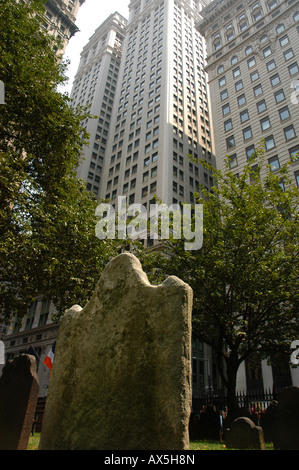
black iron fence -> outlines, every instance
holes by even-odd
[[[276,389],[278,390],[266,391],[255,391],[255,390],[243,392],[238,392],[236,395],[236,399],[240,408],[246,408],[249,412],[256,411],[265,411],[271,402],[277,400],[277,398],[282,389]],[[227,397],[225,393],[220,391],[220,392],[213,393],[195,396],[193,396],[192,403],[192,410],[194,414],[199,413],[203,407],[207,407],[211,406],[215,407],[217,411],[224,410],[227,406]]]

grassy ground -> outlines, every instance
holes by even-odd
[[[224,442],[215,441],[191,441],[190,444],[190,450],[229,450],[231,449],[227,449]],[[26,450],[38,450],[40,435],[39,433],[34,433],[34,435],[31,435],[29,440],[28,449]],[[273,450],[273,446],[272,443],[268,444],[267,442],[266,446],[266,450]]]

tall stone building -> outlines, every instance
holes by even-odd
[[[207,71],[209,79],[212,112],[215,140],[216,168],[227,172],[224,156],[229,156],[229,170],[236,175],[241,172],[257,145],[263,140],[265,147],[265,161],[274,173],[284,164],[289,164],[289,171],[294,183],[299,185],[299,22],[299,0],[215,0],[201,11],[202,18],[196,28],[205,38],[207,46]],[[238,380],[237,389],[270,389],[299,383],[299,370],[289,367],[289,358],[277,356],[275,363],[270,367],[265,360],[261,363],[252,361],[243,362],[238,371]]]
[[[75,104],[87,104],[86,95],[92,99],[91,112],[96,108],[100,122],[89,122],[87,128],[90,133],[90,147],[84,150],[84,161],[78,171],[78,175],[87,181],[88,188],[92,190],[101,198],[109,200],[117,205],[117,196],[126,196],[129,204],[137,202],[147,206],[156,194],[167,204],[194,201],[193,194],[201,184],[210,189],[213,183],[211,175],[197,164],[191,161],[188,155],[214,163],[213,148],[213,136],[205,69],[205,42],[194,26],[200,19],[199,12],[203,4],[199,1],[181,0],[132,0],[129,6],[129,17],[125,30],[119,31],[120,49],[113,58],[118,69],[112,79],[113,101],[110,96],[112,89],[106,86],[106,76],[97,81],[90,76],[90,81],[80,88],[79,79],[88,73],[93,48],[98,38],[105,32],[111,18],[101,25],[82,52],[80,64],[71,94]],[[106,103],[102,98],[106,87]],[[109,120],[105,117],[109,108]]]
[[[116,12],[108,17],[106,21],[98,27],[81,53],[81,58],[70,96],[74,107],[79,105],[88,106],[91,114],[98,117],[92,119],[88,119],[83,124],[90,135],[89,144],[83,148],[84,156],[78,170],[78,177],[86,181],[88,189],[99,195],[99,188],[102,177],[103,166],[112,114],[112,110],[116,95],[116,88],[119,72],[123,44],[127,22],[123,16]]]
[[[148,207],[155,194],[166,204],[185,202],[194,202],[193,193],[199,190],[199,185],[203,184],[210,190],[212,183],[211,175],[187,157],[203,158],[210,162],[214,162],[213,151],[213,133],[211,121],[205,70],[205,47],[204,40],[195,28],[195,24],[199,19],[199,10],[202,4],[198,1],[178,0],[132,0],[129,6],[129,19],[125,37],[110,131],[100,193],[101,198],[111,200],[117,208],[117,196],[127,196],[127,203],[140,203]]]
[[[224,170],[224,155],[230,155],[230,169],[236,174],[241,171],[257,144],[263,139],[265,143],[266,161],[274,172],[284,163],[290,163],[290,173],[297,185],[299,185],[299,116],[299,2],[295,0],[215,0],[201,12],[202,18],[197,27],[200,32],[205,36],[207,44],[207,69],[211,94],[211,102],[215,136],[215,148],[218,169]]]

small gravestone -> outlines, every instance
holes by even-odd
[[[103,272],[90,301],[83,309],[77,306],[69,310],[62,319],[56,345],[55,356],[44,417],[40,445],[40,450],[91,450],[147,450],[170,449],[181,450],[190,448],[188,428],[192,402],[191,379],[191,325],[192,289],[176,277],[169,277],[160,286],[151,286],[138,260],[133,254],[123,253],[110,261]]]
[[[39,385],[36,370],[36,360],[34,356],[23,354],[8,363],[4,368],[0,381],[0,450],[26,450],[28,445],[29,438],[32,427],[38,396],[39,390]]]
[[[272,432],[274,449],[279,450],[299,450],[299,431],[298,433],[299,425],[299,387],[291,386],[283,390],[278,397],[277,402],[277,406],[275,410],[275,420],[273,424],[273,434]]]
[[[240,417],[235,420],[231,423],[230,428],[226,429],[225,438],[225,443],[227,448],[234,449],[255,449],[264,450],[265,446],[263,432],[262,427],[254,425],[253,421],[248,418],[244,417]]]
[[[263,430],[265,442],[273,442],[273,441],[275,437],[275,429],[277,425],[277,421],[278,415],[277,416],[278,406],[278,402],[273,400],[267,407],[264,413],[262,413],[261,418],[261,426]]]

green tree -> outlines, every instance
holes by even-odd
[[[218,369],[227,390],[229,410],[236,408],[235,392],[237,371],[241,362],[254,355],[263,358],[269,357],[273,352],[281,352],[289,354],[291,342],[299,338],[298,319],[298,248],[299,226],[298,211],[299,195],[298,190],[289,179],[287,167],[274,174],[265,164],[262,147],[256,153],[240,175],[236,178],[229,170],[223,174],[203,163],[207,167],[213,171],[216,183],[212,194],[202,189],[202,195],[198,196],[197,203],[203,204],[203,247],[199,250],[187,252],[184,248],[184,240],[171,239],[165,242],[167,257],[157,254],[150,256],[143,252],[145,270],[149,270],[149,275],[157,278],[157,270],[152,271],[154,265],[160,267],[159,275],[175,274],[189,284],[194,290],[193,333],[212,347],[217,356]],[[253,172],[252,167],[255,162],[259,168]]]
[[[28,303],[38,296],[52,298],[59,312],[75,303],[83,303],[88,299],[104,264],[114,252],[113,244],[108,241],[101,242],[94,236],[96,199],[86,189],[85,184],[77,179],[75,171],[80,161],[82,146],[88,137],[80,123],[89,116],[85,109],[72,109],[69,98],[56,90],[66,79],[66,64],[54,53],[59,47],[58,42],[40,27],[44,9],[44,1],[17,2],[13,0],[2,0],[0,4],[0,79],[5,85],[5,104],[0,105],[0,308],[5,315],[17,314],[20,318],[26,313]]]

